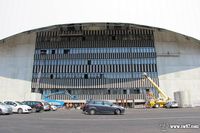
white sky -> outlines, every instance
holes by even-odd
[[[181,33],[187,35],[191,36],[200,40],[200,0],[0,0],[0,39],[25,31],[33,29],[52,25],[61,24],[73,23],[88,22],[119,22],[139,24],[163,28]]]

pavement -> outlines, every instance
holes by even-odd
[[[86,115],[81,112],[81,110],[62,110],[46,112],[39,113],[23,114],[0,115],[0,133],[135,133],[133,132],[142,133],[177,133],[200,133],[200,108],[199,107],[195,108],[188,108],[166,109],[127,109],[124,115]]]

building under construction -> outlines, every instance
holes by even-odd
[[[119,99],[141,102],[145,100],[146,92],[151,91],[156,95],[157,93],[153,86],[147,80],[142,78],[142,73],[146,72],[172,99],[175,92],[183,92],[184,99],[183,100],[185,104],[195,106],[200,105],[200,99],[198,93],[200,82],[200,60],[197,59],[200,57],[200,41],[190,37],[166,30],[158,28],[124,23],[79,23],[75,24],[57,25],[29,31],[18,34],[4,39],[0,41],[0,91],[0,100],[10,99],[17,100],[28,100],[37,98],[35,94],[39,93],[51,99],[64,100],[64,101],[77,100],[99,99],[106,100],[121,100]]]

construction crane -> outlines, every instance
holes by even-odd
[[[68,96],[69,96],[70,100],[78,100],[78,97],[74,95],[69,94],[67,91],[63,91],[65,92],[57,92],[49,94],[43,95],[43,98],[42,99],[47,102],[52,103],[57,106],[61,107],[64,106],[65,102],[61,100],[59,100],[51,99],[50,96],[55,95],[64,94]]]
[[[148,73],[143,73],[142,76],[150,82],[158,92],[159,96],[157,99],[154,95],[155,94],[151,94],[151,98],[148,99],[146,103],[146,106],[151,108],[154,107],[154,108],[165,107],[165,104],[171,101],[171,98],[168,96],[167,95],[152,79],[146,74]]]
[[[78,97],[74,95],[69,94],[67,90],[64,91],[58,92],[57,92],[49,94],[43,96],[43,99],[48,99],[50,96],[60,94],[64,94],[68,96],[69,96],[70,100],[78,100]]]

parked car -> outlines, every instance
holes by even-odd
[[[86,113],[91,115],[98,114],[114,114],[119,115],[124,113],[125,111],[124,107],[120,106],[117,105],[112,103],[113,102],[106,101],[102,101],[90,100],[92,101],[88,101],[83,108],[82,108],[85,113],[86,111]]]
[[[56,111],[58,109],[55,105],[51,105],[51,109],[52,111]]]
[[[41,102],[43,105],[43,110],[46,111],[50,111],[51,110],[51,106],[48,102],[42,101]]]
[[[32,108],[32,112],[39,112],[43,110],[43,104],[39,101],[23,101],[22,103],[31,107]]]
[[[171,101],[166,104],[165,105],[166,108],[178,108],[179,107],[177,102],[175,101]]]
[[[13,101],[4,101],[5,104],[11,106],[12,107],[12,111],[15,113],[21,114],[24,113],[31,113],[32,109],[30,106],[22,104],[21,102]]]
[[[51,111],[56,111],[60,105],[56,104],[58,103],[52,102],[47,102],[49,103],[51,107]]]
[[[84,113],[86,109],[86,105],[90,103],[88,102],[92,102],[92,100],[86,100],[86,103],[82,105],[81,106],[80,108]]]
[[[12,107],[1,102],[0,103],[0,114],[12,114]]]

